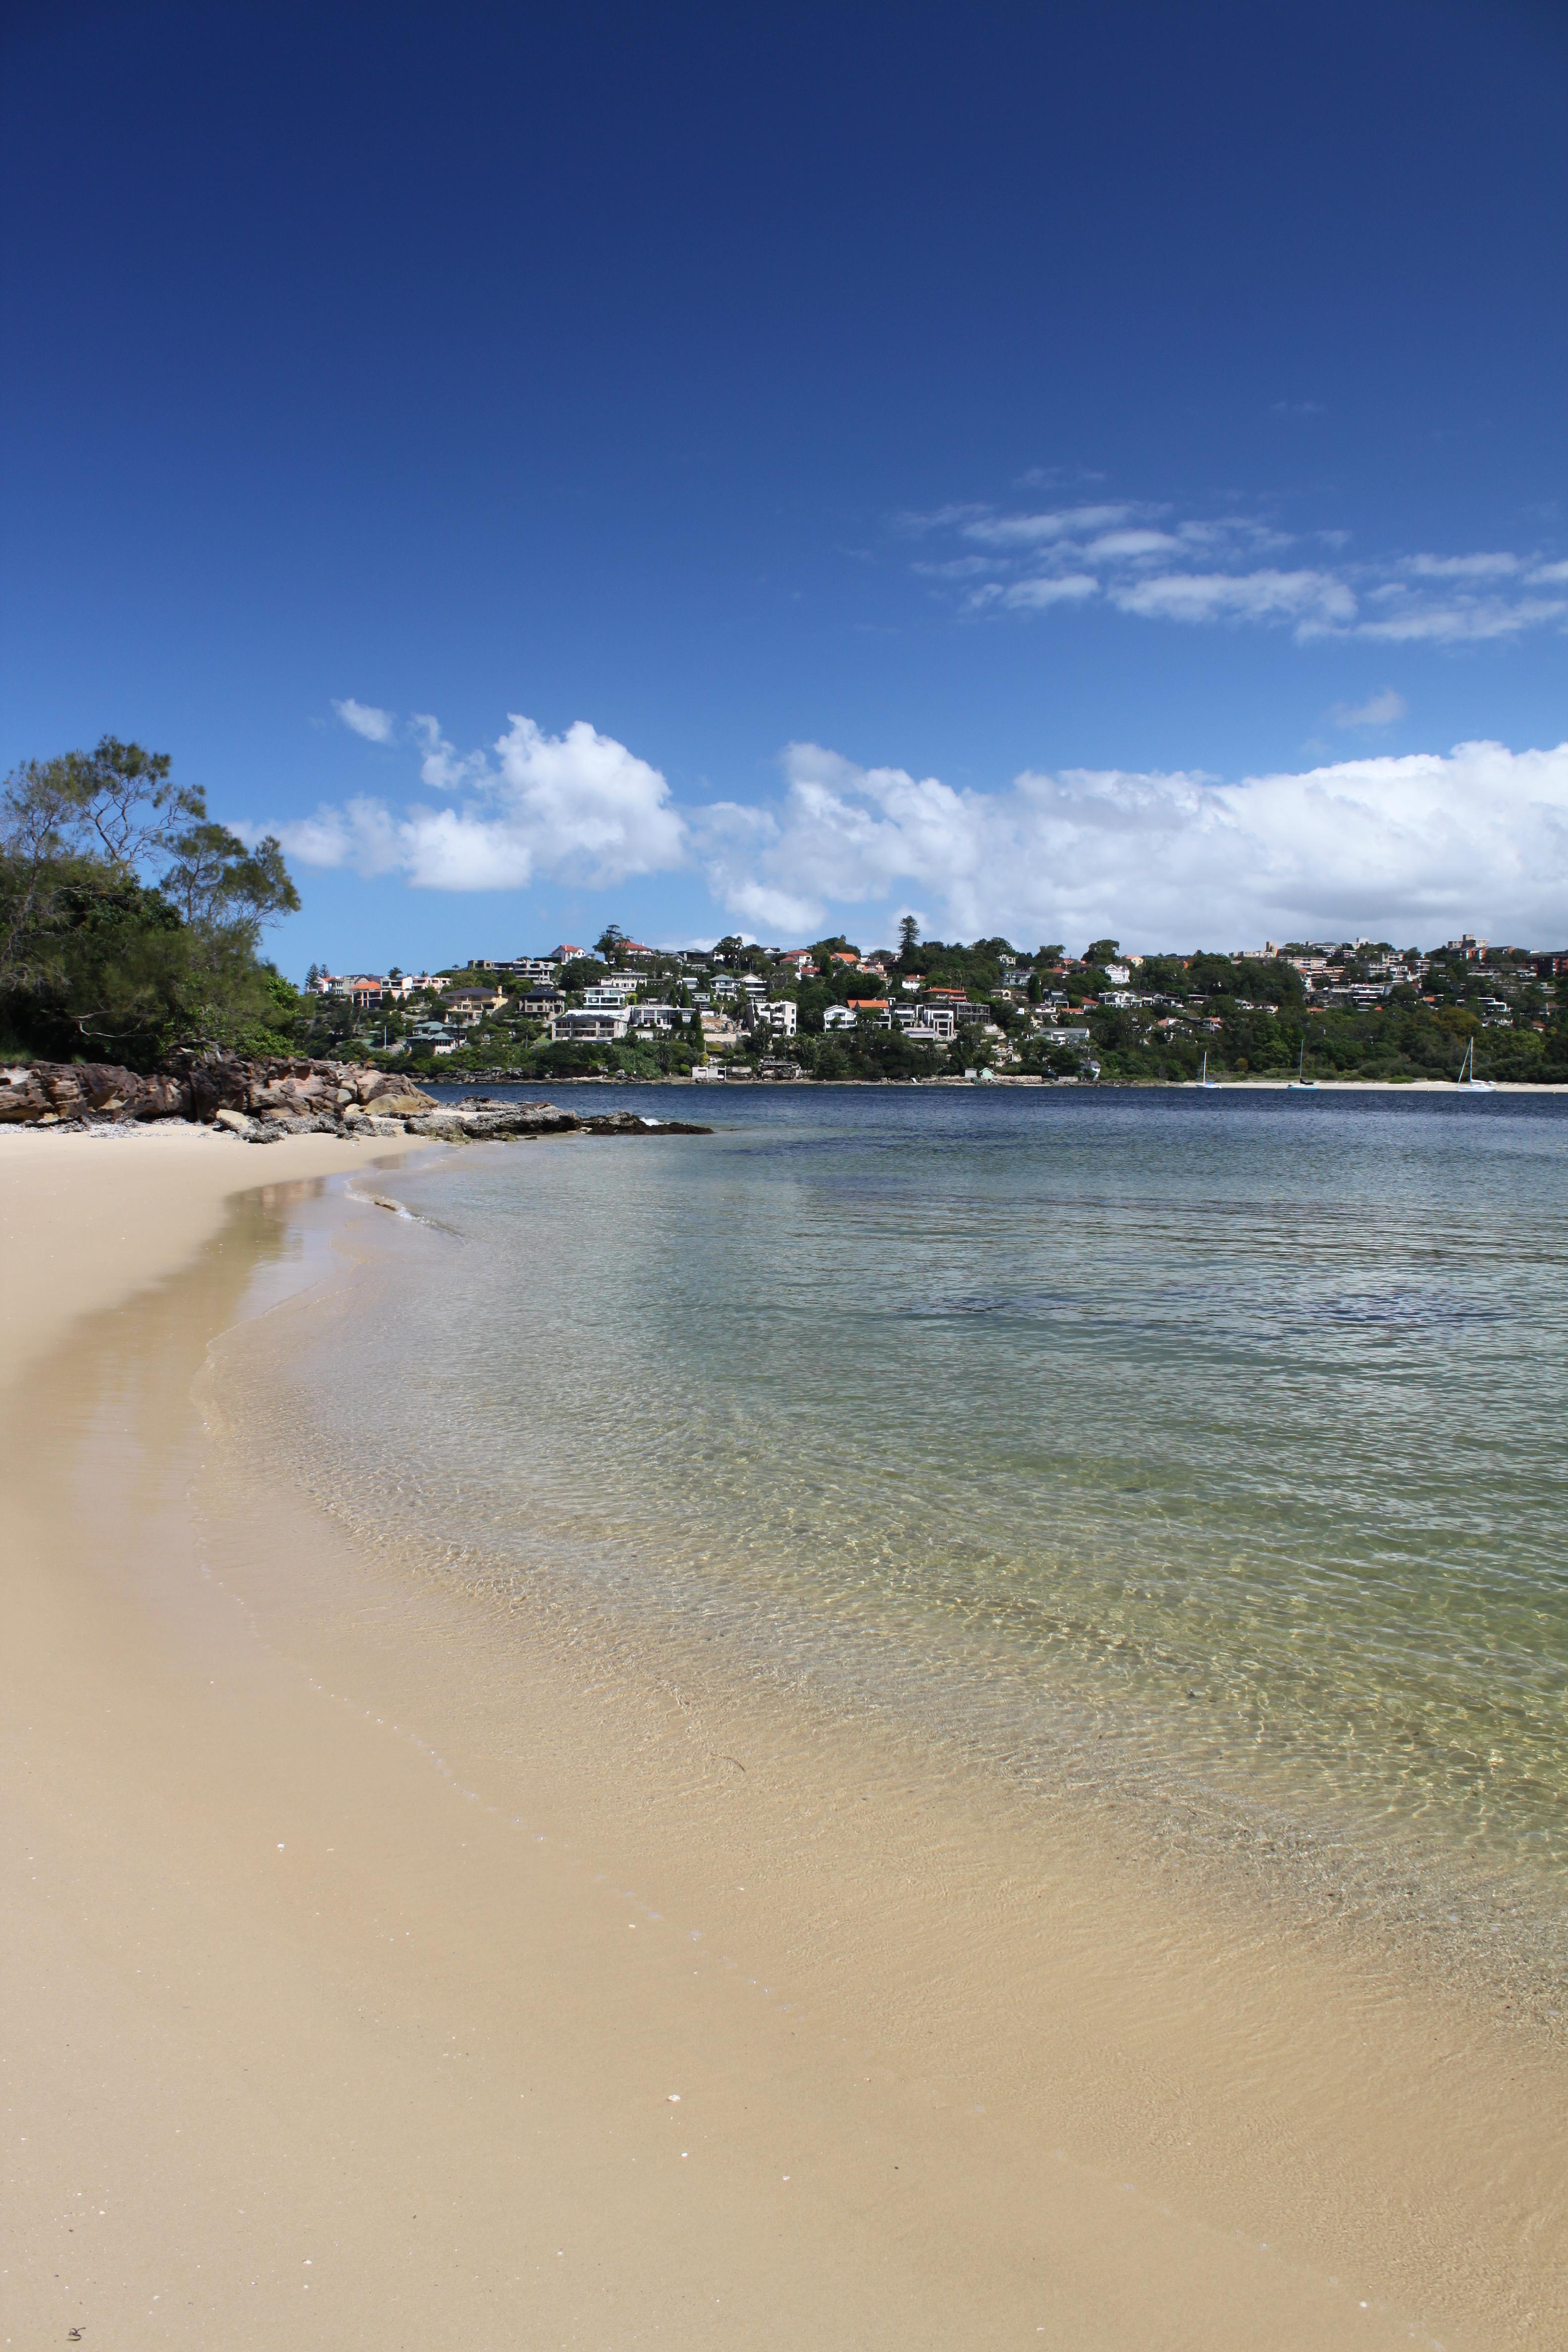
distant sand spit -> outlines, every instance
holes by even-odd
[[[427,1241],[322,1182],[387,1150],[300,1138],[260,1153],[189,1131],[157,1139],[0,1138],[10,1444],[0,1683],[10,1921],[0,1948],[5,2124],[0,2338],[115,2347],[718,2345],[942,2347],[1040,2343],[1058,2352],[1336,2352],[1339,2347],[1521,2347],[1568,2340],[1563,2050],[1244,1909],[1195,1908],[1174,1872],[1163,1883],[880,1727],[828,1721],[787,1689],[740,1710],[678,1647],[617,1670],[422,1574],[395,1544],[357,1550],[294,1494],[255,1483],[242,1422],[259,1309],[272,1347],[300,1314],[353,1315],[355,1262]]]

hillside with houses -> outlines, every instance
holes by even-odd
[[[1069,1083],[1189,1082],[1205,1066],[1216,1077],[1451,1078],[1470,1051],[1473,1068],[1500,1081],[1568,1083],[1568,950],[1512,948],[1465,935],[1426,950],[1372,941],[1300,941],[1176,954],[1128,951],[1108,938],[1072,957],[1058,943],[1026,951],[999,938],[963,943],[923,940],[906,918],[897,947],[863,950],[841,935],[787,949],[727,937],[709,950],[659,950],[610,927],[590,947],[562,941],[542,955],[479,956],[437,972],[337,973],[312,966],[297,1020],[301,1045],[373,1058],[424,1075],[784,1080],[929,1081],[971,1077]]]

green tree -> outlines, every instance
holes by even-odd
[[[0,1003],[12,1032],[28,1050],[147,1061],[180,1040],[240,1044],[260,1037],[276,1044],[284,1009],[257,949],[266,922],[300,904],[276,839],[249,845],[208,817],[203,792],[171,782],[169,757],[106,736],[93,751],[23,763],[0,788]]]

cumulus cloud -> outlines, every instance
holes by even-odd
[[[322,803],[310,818],[277,824],[268,828],[279,838],[286,852],[300,864],[317,868],[349,867],[367,879],[395,870],[405,861],[395,823],[381,802],[358,796],[341,807]],[[262,829],[252,827],[247,838]]]
[[[444,736],[437,719],[431,714],[415,713],[411,723],[416,735],[424,747],[420,766],[421,780],[432,789],[452,792],[467,782],[479,780],[489,772],[489,760],[482,750],[463,756]]]
[[[1366,758],[1226,783],[1193,772],[1026,772],[999,793],[962,790],[894,768],[862,768],[817,745],[794,744],[784,757],[784,794],[771,810],[719,807],[696,820],[695,839],[716,898],[765,934],[807,936],[833,916],[917,897],[945,934],[1079,939],[1108,932],[1147,947],[1331,934],[1428,939],[1465,927],[1526,940],[1558,930],[1568,877],[1568,748],[1521,752],[1480,741],[1441,754]]]
[[[352,697],[333,701],[332,708],[339,719],[353,731],[368,740],[382,743],[392,742],[397,724],[392,713],[375,707],[363,705]]]
[[[1404,698],[1394,688],[1386,688],[1374,693],[1363,703],[1357,705],[1336,704],[1329,714],[1336,726],[1348,729],[1364,728],[1380,729],[1393,725],[1406,715],[1408,707]]]
[[[538,875],[594,887],[678,866],[684,856],[684,830],[662,773],[585,721],[576,721],[562,736],[549,737],[530,719],[517,715],[489,751],[460,754],[447,741],[433,716],[415,719],[423,782],[453,796],[445,807],[411,804],[396,814],[379,800],[360,797],[275,828],[286,850],[302,865],[324,868],[346,866],[368,876],[401,871],[415,887],[460,890],[523,887]]]
[[[458,752],[431,717],[393,731],[436,769],[441,803],[391,809],[379,798],[359,795],[275,829],[300,865],[401,877],[415,887],[455,890],[521,888],[539,877],[604,889],[633,877],[697,865],[731,924],[773,940],[798,940],[861,917],[884,933],[905,905],[947,935],[1079,940],[1109,932],[1142,947],[1357,933],[1426,940],[1465,928],[1533,944],[1559,937],[1568,882],[1568,746],[1517,752],[1494,741],[1468,742],[1445,754],[1373,755],[1229,782],[1193,771],[1026,770],[1002,791],[961,788],[893,766],[862,766],[819,744],[793,743],[781,757],[782,791],[762,806],[728,801],[678,813],[659,770],[582,719],[554,737],[519,715],[484,752]],[[1387,688],[1331,715],[1342,727],[1381,728],[1406,715],[1402,696]]]
[[[1152,622],[1289,627],[1300,641],[1336,635],[1442,645],[1479,644],[1564,623],[1568,603],[1548,592],[1568,585],[1568,563],[1499,550],[1448,554],[1426,551],[1352,562],[1342,558],[1349,532],[1314,530],[1316,563],[1300,568],[1268,561],[1294,545],[1292,534],[1257,514],[1178,515],[1169,502],[1122,500],[1017,513],[965,501],[900,520],[934,545],[913,567],[934,583],[952,583],[963,611],[1024,614],[1100,600],[1115,611]]]

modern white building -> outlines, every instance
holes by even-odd
[[[584,1007],[558,1013],[551,1020],[552,1041],[575,1040],[579,1041],[616,1042],[627,1034],[628,1018],[625,1009]]]
[[[952,1008],[947,1005],[919,1006],[900,1004],[891,1008],[891,1022],[907,1036],[916,1043],[937,1042],[951,1043],[956,1034],[957,1019]]]
[[[797,1033],[798,1013],[795,1000],[784,998],[768,1000],[755,1003],[752,1009],[753,1026],[771,1034],[793,1038]]]

